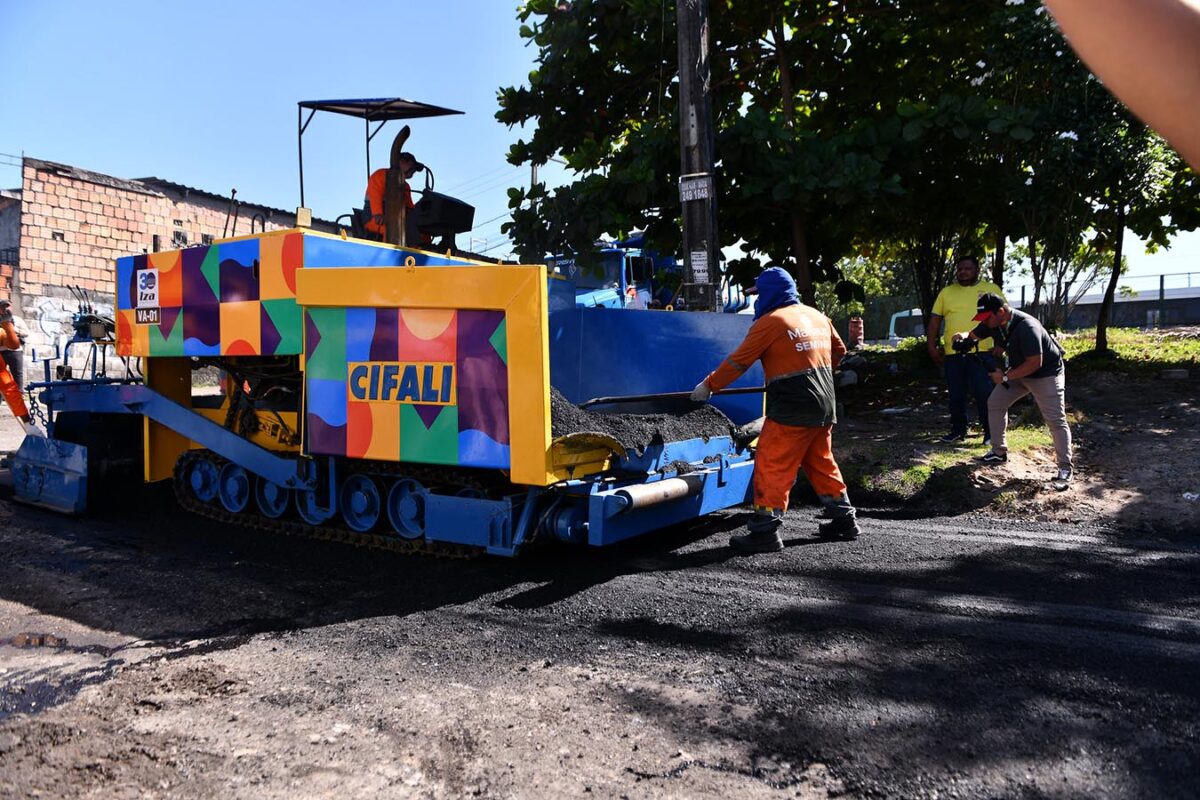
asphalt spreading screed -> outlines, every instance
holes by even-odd
[[[556,437],[582,432],[600,433],[613,437],[628,449],[640,453],[647,447],[669,442],[697,438],[707,439],[716,436],[729,436],[734,426],[727,416],[713,405],[705,404],[685,413],[620,414],[582,409],[568,401],[555,387],[551,387],[552,435]]]

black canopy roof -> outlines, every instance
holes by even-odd
[[[324,111],[352,116],[371,122],[408,119],[458,114],[464,112],[400,98],[377,98],[373,99],[353,99],[302,101],[297,104],[302,108],[307,108],[316,111]]]

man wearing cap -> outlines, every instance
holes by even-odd
[[[1003,296],[999,287],[992,283],[981,279],[979,261],[972,256],[964,256],[956,262],[956,281],[944,288],[935,299],[927,329],[927,345],[931,360],[944,367],[945,378],[949,389],[950,432],[939,440],[946,443],[957,443],[966,439],[968,431],[967,406],[969,396],[974,398],[985,445],[990,439],[987,404],[993,385],[987,374],[996,366],[991,352],[992,342],[990,338],[980,341],[975,352],[954,352],[951,346],[955,336],[971,330],[978,297],[988,292]]]
[[[761,272],[756,281],[755,319],[741,344],[722,364],[695,387],[690,398],[701,403],[742,375],[757,359],[762,361],[766,382],[766,415],[755,456],[753,513],[745,535],[732,536],[730,546],[745,552],[778,552],[784,546],[779,532],[798,470],[802,469],[827,510],[830,521],[818,526],[822,538],[849,540],[857,537],[856,511],[849,501],[845,483],[831,450],[832,427],[836,422],[833,370],[847,350],[829,319],[815,309],[801,304],[794,279],[783,268],[773,267]]]
[[[1065,413],[1065,367],[1062,348],[1034,316],[1012,309],[1000,295],[989,293],[979,297],[975,319],[979,324],[974,330],[957,338],[981,339],[995,337],[1008,355],[1008,371],[995,370],[990,376],[996,385],[988,400],[988,413],[992,437],[992,450],[978,459],[984,464],[999,464],[1007,461],[1006,429],[1008,408],[1027,394],[1033,395],[1053,438],[1058,471],[1053,484],[1056,489],[1065,490],[1073,475],[1071,434]]]
[[[384,220],[384,201],[390,168],[381,168],[370,175],[364,200],[364,204],[370,216],[364,227],[372,233],[378,235],[381,241],[386,241],[386,226]],[[402,152],[399,157],[399,165],[403,175],[406,208],[411,210],[415,206],[408,183],[416,172],[424,170],[424,166],[410,152]]]

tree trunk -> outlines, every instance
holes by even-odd
[[[792,236],[792,249],[796,264],[796,272],[795,276],[799,292],[804,303],[811,306],[815,305],[815,291],[813,286],[812,273],[808,252],[805,211],[801,208],[792,208],[790,212],[790,224]],[[782,115],[789,130],[794,130],[795,98],[791,73],[791,65],[787,56],[783,24],[779,16],[772,19],[772,33],[779,72]]]
[[[912,250],[914,279],[924,320],[930,320],[933,305],[942,286],[942,253],[936,234],[916,243]]]
[[[1005,255],[1005,251],[1007,235],[1003,228],[998,228],[996,238],[996,246],[994,258],[992,266],[992,282],[1003,290],[1003,286]]]
[[[815,291],[813,285],[811,266],[808,254],[806,224],[804,212],[799,209],[792,209],[791,216],[792,248],[796,263],[796,272],[795,277],[801,298],[806,305],[815,306]]]
[[[1039,312],[1041,291],[1043,287],[1043,271],[1039,266],[1037,254],[1037,242],[1033,237],[1029,237],[1029,252],[1031,275],[1034,282],[1034,287],[1032,305],[1034,315],[1040,319],[1041,315]]]
[[[1096,335],[1095,352],[1104,353],[1108,351],[1107,330],[1111,317],[1111,312],[1115,298],[1116,289],[1120,278],[1123,242],[1123,237],[1125,226],[1125,209],[1123,205],[1118,205],[1114,236],[1114,257],[1112,270],[1098,316]]]

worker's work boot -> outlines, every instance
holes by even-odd
[[[730,537],[730,547],[744,553],[776,552],[783,549],[783,543],[778,531],[783,519],[783,511],[756,507],[755,512],[747,524],[747,533]]]
[[[819,524],[818,531],[820,538],[847,541],[856,539],[860,532],[854,516],[847,515],[835,518],[830,521]]]
[[[730,538],[730,546],[735,550],[746,553],[776,552],[782,550],[784,545],[777,531],[769,532],[750,532],[740,535],[735,535]]]

